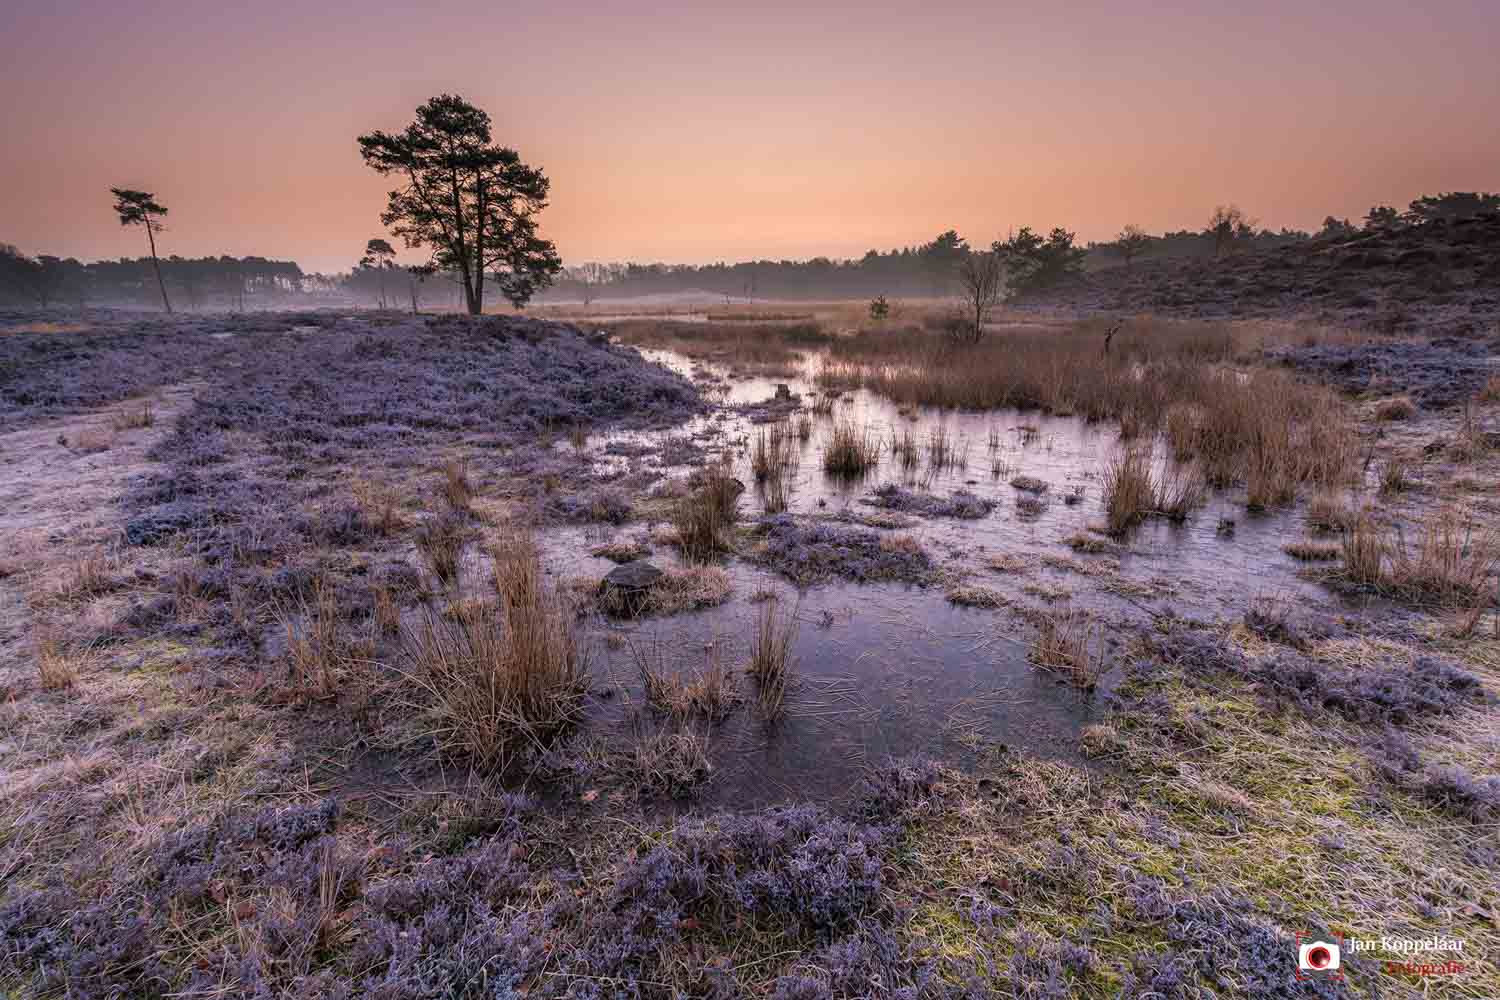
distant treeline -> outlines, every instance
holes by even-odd
[[[1025,228],[991,244],[974,246],[952,229],[921,245],[884,251],[871,250],[859,259],[762,260],[732,264],[684,265],[625,263],[589,263],[566,267],[542,298],[552,301],[631,297],[697,291],[733,298],[794,299],[889,296],[943,296],[953,293],[957,265],[973,252],[989,252],[1004,257],[1012,291],[1045,286],[1076,272],[1124,266],[1151,259],[1205,258],[1270,248],[1310,240],[1346,240],[1382,230],[1500,212],[1500,194],[1455,192],[1417,198],[1403,212],[1391,206],[1373,206],[1359,223],[1328,216],[1319,232],[1262,229],[1235,205],[1217,207],[1204,228],[1149,235],[1136,226],[1126,226],[1116,239],[1075,247],[1073,234],[1059,227],[1044,236]],[[192,309],[259,308],[297,299],[327,298],[400,308],[452,304],[456,286],[444,275],[396,266],[393,251],[383,240],[372,240],[365,256],[345,274],[305,274],[296,263],[255,257],[163,258],[162,276],[172,297]],[[0,242],[0,303],[33,305],[152,304],[156,291],[150,258],[110,260],[87,263],[45,255],[30,257]]]
[[[45,306],[60,305],[138,304],[148,306],[156,302],[157,286],[150,258],[105,260],[88,263],[43,254],[33,258],[25,256],[12,246],[0,243],[0,302]],[[336,280],[305,274],[295,262],[271,260],[259,257],[211,257],[191,259],[174,256],[161,261],[162,276],[173,296],[191,308],[244,308],[275,303],[336,287]]]

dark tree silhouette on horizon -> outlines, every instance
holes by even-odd
[[[395,267],[396,251],[386,239],[374,238],[368,241],[363,255],[359,262],[359,267],[377,271],[379,283],[379,307],[383,310],[387,307],[385,277],[387,272]]]
[[[153,193],[121,188],[110,188],[116,199],[114,208],[122,225],[142,225],[146,230],[153,268],[165,310],[170,315],[173,311],[162,276],[154,238],[155,233],[163,228],[159,220],[168,213],[168,209],[155,201]]]
[[[390,192],[380,221],[412,248],[429,248],[433,267],[459,275],[469,314],[482,314],[486,279],[495,280],[510,303],[519,309],[562,268],[554,244],[539,235],[535,215],[546,207],[549,182],[543,172],[524,163],[515,150],[493,143],[490,115],[460,97],[441,94],[417,109],[416,118],[402,133],[372,132],[357,139],[364,162],[380,174],[403,178],[403,186]]]

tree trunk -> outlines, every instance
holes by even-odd
[[[168,314],[172,314],[173,310],[169,301],[160,269],[154,242],[154,235],[149,215],[147,215],[145,222],[154,270],[165,309]]]

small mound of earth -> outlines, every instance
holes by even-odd
[[[980,497],[965,490],[956,491],[946,498],[926,493],[910,491],[893,484],[887,484],[878,488],[862,502],[887,510],[898,511],[933,517],[949,517],[961,519],[977,519],[985,517],[999,505],[996,501]]]

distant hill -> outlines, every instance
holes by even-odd
[[[1392,332],[1416,331],[1473,336],[1500,333],[1500,213],[1455,220],[1436,219],[1421,224],[1339,237],[1322,237],[1261,249],[1250,249],[1215,259],[1151,259],[1089,272],[1023,300],[1027,304],[1207,317],[1246,316],[1298,316]]]

